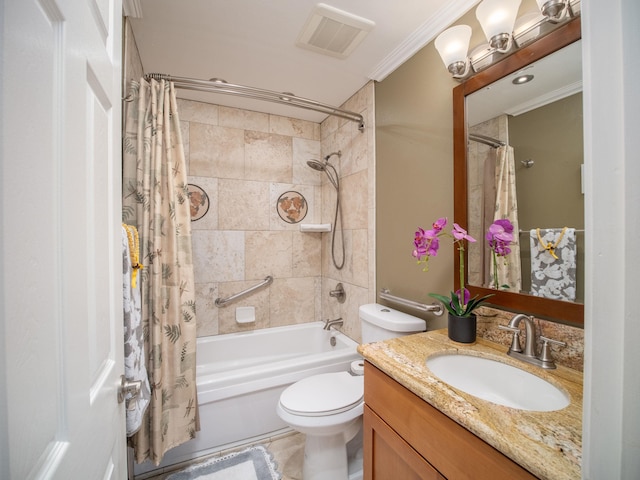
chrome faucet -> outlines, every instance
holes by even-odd
[[[556,365],[551,355],[550,344],[554,344],[566,347],[566,343],[548,338],[540,335],[543,345],[540,354],[537,353],[537,334],[533,316],[529,316],[524,314],[518,314],[513,317],[507,326],[499,325],[500,329],[507,330],[513,332],[513,337],[512,342],[507,354],[513,357],[538,366],[545,369],[555,369]],[[525,321],[525,347],[523,352],[520,341],[520,332],[519,325],[521,321]]]
[[[343,325],[343,321],[341,317],[333,320],[328,320],[330,319],[325,320],[325,324],[323,328],[325,330],[330,330],[331,327],[337,326],[341,326]]]

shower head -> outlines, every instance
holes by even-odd
[[[315,170],[320,171],[326,171],[327,166],[333,167],[329,164],[329,160],[333,155],[341,156],[341,151],[337,151],[329,154],[324,157],[324,163],[318,160],[314,159],[307,161],[307,165]]]
[[[309,160],[308,162],[307,160],[307,165],[313,169],[319,171],[325,171],[326,169],[326,164],[323,163],[317,160]]]

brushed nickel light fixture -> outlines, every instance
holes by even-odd
[[[469,57],[468,51],[472,28],[466,25],[456,25],[439,34],[434,43],[446,67],[455,79],[462,80],[469,77],[473,71],[477,72],[487,67],[503,56],[512,52],[554,29],[559,24],[578,16],[580,12],[580,0],[536,0],[539,11],[526,14],[516,19],[521,0],[482,0],[476,10],[476,16],[482,28],[488,43],[475,48]]]

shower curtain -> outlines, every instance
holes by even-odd
[[[521,288],[521,267],[518,213],[516,193],[516,185],[514,151],[509,145],[498,147],[496,151],[496,163],[495,174],[496,196],[494,219],[509,219],[514,227],[513,236],[513,243],[511,247],[511,253],[505,258],[499,257],[497,263],[497,274],[499,285],[509,285],[508,291],[519,292]],[[495,267],[492,262],[490,269],[491,278],[493,278]]]
[[[151,387],[151,399],[140,429],[131,439],[137,463],[148,459],[158,465],[166,451],[194,437],[199,427],[196,385],[196,326],[194,280],[192,257],[190,213],[188,199],[186,167],[173,83],[153,80],[149,83],[144,80],[132,83],[128,98],[123,139],[123,222],[137,226],[139,233],[142,264],[141,278],[142,318],[148,374]]]

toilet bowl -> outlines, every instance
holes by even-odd
[[[346,444],[356,436],[361,429],[364,404],[364,378],[344,371],[315,375],[295,383],[282,393],[277,409],[278,415],[292,428],[306,435],[303,474],[304,480],[347,479],[349,469]]]
[[[303,480],[357,480],[362,478],[362,416],[364,408],[364,378],[361,365],[352,365],[351,371],[334,372],[310,376],[295,383],[282,392],[277,408],[277,412],[281,419],[294,429],[306,435],[303,468]],[[367,304],[360,307],[359,311],[362,328],[363,344],[418,332],[426,330],[426,321],[377,304]]]

